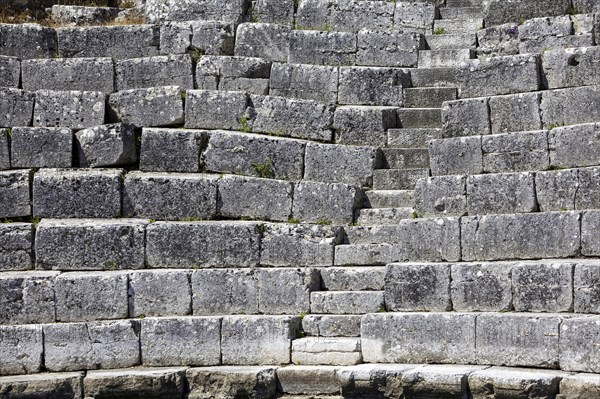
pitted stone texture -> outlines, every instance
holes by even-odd
[[[553,128],[548,134],[548,138],[550,157],[550,164],[555,167],[562,168],[567,168],[597,165],[597,151],[600,150],[600,141],[599,137],[600,129],[600,124],[592,123],[588,124]]]
[[[573,312],[573,280],[575,263],[570,262],[532,261],[515,264],[512,269],[513,303],[515,311],[520,312]]]
[[[385,267],[333,267],[331,268],[324,268],[320,269],[321,279],[321,284],[324,289],[332,291],[376,291],[384,289]]]
[[[173,398],[182,396],[185,389],[185,368],[144,368],[140,369],[96,371],[88,371],[84,380],[84,390],[86,397],[101,398],[107,399],[113,397],[141,398],[156,399],[169,397]]]
[[[294,186],[292,182],[287,181],[239,176],[225,176],[218,181],[219,196],[218,201],[218,211],[223,217],[237,219],[243,218],[259,220],[286,221],[291,217]]]
[[[597,256],[600,252],[600,244],[597,238],[597,232],[600,225],[600,213],[596,211],[589,211],[584,213],[581,225],[582,236],[581,239],[581,253],[585,256]]]
[[[9,134],[10,130],[2,128],[0,131],[0,170],[5,170],[11,168],[10,155],[9,138]]]
[[[466,176],[436,176],[428,178],[419,179],[415,187],[415,211],[420,215],[428,216],[441,215],[453,215],[462,216],[466,211],[467,203],[466,180]]]
[[[7,399],[20,399],[24,397],[34,397],[41,392],[51,392],[54,397],[58,399],[83,399],[82,393],[83,377],[84,373],[45,373],[41,374],[11,376],[0,377],[0,394]]]
[[[514,22],[488,27],[477,32],[477,40],[479,45],[477,49],[479,56],[491,57],[511,55],[519,54],[519,42],[518,38],[519,28],[517,21]]]
[[[545,49],[564,48],[570,48],[592,46],[594,42],[592,24],[589,20],[587,29],[582,29],[581,22],[577,23],[574,27],[571,17],[567,14],[562,16],[554,17],[535,18],[525,22],[519,30],[519,49],[521,53],[543,53]]]
[[[379,396],[402,397],[404,390],[402,383],[402,377],[403,373],[415,368],[415,365],[385,364],[386,365],[372,364],[362,364],[354,366],[340,368],[336,373],[341,387],[341,392],[344,398],[364,398],[374,394]]]
[[[102,218],[121,217],[121,192],[123,171],[119,169],[74,170],[70,169],[43,169],[35,174],[33,184],[33,214],[38,217],[73,218]]]
[[[0,36],[3,40],[0,44],[0,54],[6,56],[13,56],[22,59],[52,58],[56,56],[57,46],[56,32],[53,29],[30,23],[24,24],[0,24]]]
[[[128,217],[144,217],[163,220],[201,219],[211,219],[217,214],[217,176],[200,174],[154,173],[130,172],[125,176],[123,191],[123,213]]]
[[[543,127],[547,129],[559,126],[595,122],[600,119],[600,109],[596,106],[600,100],[600,86],[586,86],[582,87],[545,91],[542,95],[541,110]],[[570,104],[566,108],[564,104]]]
[[[570,375],[566,376],[560,381],[560,385],[558,399],[574,399],[586,397],[591,397],[589,398],[597,397],[600,393],[598,382],[598,374],[585,374]]]
[[[172,316],[177,315],[181,316],[191,314],[192,303],[191,290],[189,279],[189,272],[182,270],[154,270],[152,271],[141,271],[129,273],[129,316],[136,318],[142,316]]]
[[[293,0],[256,0],[254,3],[250,12],[251,17],[258,22],[267,23],[272,23],[292,27],[294,20],[294,16],[295,4]]]
[[[540,105],[542,93],[529,93],[491,97],[489,101],[491,128],[491,134],[525,131],[540,130],[542,125],[541,120]]]
[[[526,259],[565,257],[574,257],[579,251],[581,214],[572,212],[543,213],[508,215],[489,215],[474,217],[464,217],[461,221],[462,247],[462,257],[464,261],[481,260]]]
[[[245,222],[158,222],[147,226],[146,243],[146,255],[148,268],[171,268],[194,267],[206,268],[217,267],[248,267],[257,266],[259,262],[259,245],[260,236],[257,223]]]
[[[32,245],[33,239],[33,225],[28,223],[6,223],[0,225],[0,257],[0,272],[11,271],[20,271],[32,269],[33,263],[33,249]]]
[[[397,231],[399,242],[403,244],[397,246],[398,252],[396,256],[398,261],[426,261],[431,262],[454,261],[459,261],[461,256],[460,245],[460,218],[452,217],[446,218],[414,219],[402,219],[398,225]]]
[[[4,204],[0,210],[0,217],[6,218],[23,217],[31,216],[31,199],[30,192],[31,170],[10,170],[0,172],[0,203]]]
[[[386,363],[449,363],[466,364],[475,362],[475,322],[476,316],[472,314],[450,313],[393,313],[371,314],[363,316],[361,328],[361,346],[365,362]]]
[[[581,48],[555,49],[543,53],[542,58],[542,70],[549,89],[590,85],[596,85],[600,84],[600,79],[597,74],[593,73],[600,58],[600,53],[596,47],[583,47]]]
[[[237,174],[260,177],[271,177],[277,179],[301,179],[303,174],[305,143],[301,141],[284,138],[276,138],[263,135],[222,131],[212,131],[209,136],[208,145],[202,156],[207,171],[214,172]]]
[[[159,27],[152,25],[126,25],[124,26],[101,26],[77,28],[61,28],[57,29],[60,56],[65,58],[108,57],[118,59],[142,57],[146,57],[158,55],[159,37]]]
[[[36,267],[41,269],[62,270],[94,270],[139,269],[144,267],[144,231],[147,221],[126,219],[114,220],[58,220],[46,219],[41,221],[36,230],[35,248],[36,252]]]
[[[119,15],[119,10],[115,7],[106,7],[102,6],[92,7],[86,7],[56,4],[51,7],[51,17],[54,22],[63,26],[82,26],[107,24],[114,21]],[[93,3],[91,4],[102,5],[102,1],[98,3]]]
[[[119,91],[135,89],[148,88],[159,86],[178,86],[185,90],[194,89],[192,69],[192,59],[190,55],[170,55],[168,56],[159,56],[144,58],[121,60],[117,60],[115,65],[116,75],[116,89]]]
[[[300,327],[300,318],[289,316],[227,316],[223,318],[221,333],[222,364],[227,365],[233,364],[240,365],[254,365],[267,364],[274,365],[290,363],[291,341],[296,338]],[[238,345],[243,341],[243,346]]]
[[[393,68],[357,67],[341,67],[339,74],[339,83],[338,104],[373,105],[402,106],[402,89],[410,84],[410,75],[406,73],[401,69]]]
[[[533,132],[520,132],[490,135],[481,137],[481,145],[483,156],[483,172],[490,173],[515,172],[538,170],[545,170],[549,168],[550,164],[550,159],[548,149],[548,131],[535,131]]]
[[[156,128],[144,128],[142,131],[140,157],[140,170],[146,172],[172,172],[189,173],[200,172],[201,168],[201,151],[206,147],[207,133],[202,131],[182,130],[178,129]]]
[[[596,317],[564,319],[560,327],[560,367],[562,370],[600,373],[600,328],[600,316],[594,316]]]
[[[193,315],[249,314],[258,314],[259,303],[258,294],[259,290],[258,273],[255,269],[216,269],[212,270],[193,270],[191,275]]]
[[[429,144],[429,151],[431,174],[435,176],[440,175],[471,174],[478,174],[483,172],[482,136],[476,136],[474,137],[458,137],[450,139],[444,139],[432,140]]]
[[[556,16],[569,14],[570,5],[570,1],[566,0],[543,0],[532,3],[526,0],[514,0],[508,8],[505,0],[489,0],[484,9],[485,22],[486,26],[501,24],[511,22],[517,22],[521,19],[526,20],[533,18],[545,16]]]
[[[20,324],[47,323],[55,321],[54,312],[54,306],[55,302],[54,293],[54,278],[59,274],[56,272],[3,272],[0,276],[0,324]]]
[[[424,49],[425,43],[422,36],[417,33],[404,33],[385,31],[359,30],[357,37],[357,42],[356,65],[373,66],[402,67],[407,67],[416,68],[418,61],[418,50]]]
[[[322,223],[345,224],[352,223],[354,215],[354,211],[360,207],[362,203],[364,194],[362,190],[356,187],[344,184],[330,183],[332,184],[304,181],[296,184],[294,191],[294,198],[292,212],[294,218],[303,222],[316,223]]]
[[[251,395],[256,398],[270,398],[275,396],[277,387],[276,368],[265,366],[221,366],[215,367],[192,368],[187,370],[186,375],[187,381],[189,385],[189,399],[209,399],[215,397],[234,397]]]
[[[326,65],[338,66],[349,65],[354,65],[357,51],[357,35],[349,32],[332,32],[312,31],[294,30],[290,32],[289,47],[289,62],[303,64]]]
[[[184,124],[183,96],[181,88],[177,86],[162,86],[144,89],[135,89],[122,91],[112,94],[108,98],[108,116],[111,122],[120,122],[130,124],[136,127],[175,126]]]
[[[333,263],[334,247],[342,242],[343,231],[342,227],[298,224],[266,224],[261,243],[261,265],[266,266],[331,266]]]
[[[320,396],[320,394],[338,394],[340,389],[338,380],[336,374],[337,366],[307,366],[295,365],[278,368],[277,373],[280,390],[287,394],[284,395],[292,399],[296,399],[304,397],[317,398],[330,397],[328,396]]]
[[[430,395],[434,397],[452,397],[457,398],[467,396],[469,391],[467,382],[468,376],[472,373],[478,370],[486,369],[488,366],[439,365],[438,365],[424,365],[402,372],[402,383],[404,394],[408,397],[420,397]]]
[[[35,59],[22,61],[22,85],[23,89],[31,91],[44,90],[70,90],[93,91],[109,94],[115,91],[113,62],[111,58],[80,58],[78,59]]]
[[[595,260],[578,262],[575,266],[575,272],[573,277],[574,283],[574,311],[577,313],[600,313],[600,264]]]
[[[459,263],[451,265],[451,274],[452,278],[451,287],[451,297],[454,310],[467,312],[480,311],[492,311],[505,312],[511,310],[512,306],[512,282],[511,277],[512,263]]]
[[[121,320],[108,322],[48,324],[43,326],[44,332],[45,366],[48,371],[65,371],[122,368],[131,367],[140,364],[139,327],[138,321],[132,320]]]
[[[360,338],[334,337],[335,338],[318,337],[305,337],[293,341],[292,346],[292,363],[299,365],[330,365],[334,366],[358,364],[362,362],[362,357],[360,351]]]
[[[12,128],[14,126],[31,126],[33,115],[35,94],[14,88],[0,88],[0,126]]]
[[[468,99],[452,101],[443,103],[442,110],[443,137],[445,138],[491,134],[489,103],[489,98],[477,98],[475,99]]]
[[[385,309],[384,302],[384,293],[379,291],[320,291],[311,293],[311,313],[318,314],[355,315],[370,313],[380,312]]]
[[[288,62],[288,50],[290,43],[290,28],[276,24],[258,23],[246,23],[239,26],[237,30],[235,48],[235,55],[238,56],[263,58],[272,61]]]
[[[197,63],[195,76],[197,88],[204,90],[212,90],[245,91],[259,95],[266,95],[269,91],[269,79],[271,72],[272,62],[263,58],[216,56],[202,56]]]
[[[166,21],[210,20],[217,20],[235,22],[240,22],[244,12],[245,2],[242,0],[228,0],[224,1],[210,0],[147,0],[145,14],[149,22],[154,23]]]
[[[356,31],[362,28],[388,31],[392,30],[395,4],[384,3],[377,1],[362,1],[352,0],[348,1],[340,0],[330,0],[325,2],[315,1],[303,1],[298,7],[297,22],[297,26],[306,29],[311,29],[341,31]]]
[[[583,168],[578,170],[578,189],[575,196],[575,205],[576,209],[595,209],[599,207],[600,199],[600,188],[599,184],[600,170],[599,168]]]
[[[437,14],[435,4],[431,4],[431,2],[419,2],[399,1],[396,4],[394,29],[401,31],[427,33],[431,33],[433,28],[434,20]]]
[[[230,22],[210,21],[193,21],[191,24],[192,31],[191,48],[204,54],[217,55],[234,55],[234,49],[236,25]]]
[[[103,92],[81,91],[68,91],[38,90],[35,96],[35,105],[33,123],[35,127],[63,127],[75,129],[81,129],[104,124],[105,110],[105,96]]]
[[[192,32],[192,22],[190,21],[185,22],[177,21],[165,21],[161,24],[160,31],[159,53],[162,55],[185,54],[190,46],[193,33]]]
[[[506,214],[534,212],[538,209],[533,173],[507,173],[503,174],[494,174],[472,175],[467,177],[467,210],[469,214],[473,216],[479,214]]]
[[[302,320],[302,328],[306,335],[311,336],[340,337],[340,336],[351,337],[356,337],[360,336],[361,315],[306,315]]]
[[[392,107],[345,106],[336,107],[333,125],[335,132],[335,139],[337,143],[348,145],[368,145],[384,147],[387,142],[387,130],[397,126],[397,116],[396,112],[398,108]]]
[[[41,371],[44,354],[44,348],[42,326],[38,325],[22,326],[0,326],[0,351],[2,354],[2,362],[0,362],[0,374],[4,376],[33,373],[38,373]]]
[[[492,367],[484,370],[477,371],[469,375],[468,382],[472,394],[474,399],[483,399],[491,396],[509,398],[547,398],[554,397],[559,391],[559,384],[560,380],[569,374],[558,371],[551,370],[523,369],[513,369],[501,367]]]
[[[185,124],[186,128],[216,129],[239,130],[243,130],[244,126],[245,116],[246,109],[248,105],[248,95],[244,92],[228,92],[212,90],[192,90],[187,92],[185,104],[186,119]]]
[[[56,318],[58,322],[67,322],[119,319],[128,318],[128,301],[127,297],[128,283],[128,275],[124,272],[108,272],[98,273],[83,272],[79,273],[68,273],[62,274],[56,278],[54,283],[55,287]]]
[[[310,312],[310,292],[320,290],[320,277],[316,268],[302,268],[292,269],[288,268],[268,269],[265,268],[258,271],[259,294],[259,313],[272,315],[279,314],[305,314]]]
[[[9,87],[18,88],[19,86],[21,74],[21,61],[16,57],[4,56],[0,56],[0,84],[4,87]]]
[[[390,311],[448,311],[452,309],[450,294],[450,266],[445,264],[396,263],[388,265],[386,270],[385,283],[385,297],[386,309]]]
[[[271,70],[270,81],[270,94],[275,96],[290,97],[312,100],[327,103],[336,103],[338,96],[338,84],[339,72],[337,67],[312,65],[280,63],[274,63]]]
[[[397,246],[393,244],[384,243],[382,244],[367,244],[345,245],[341,245],[336,248],[335,254],[334,265],[339,266],[383,265],[399,260]],[[394,236],[392,234],[392,240],[394,240]]]
[[[79,162],[79,166],[91,168],[117,166],[134,164],[137,160],[136,137],[133,127],[125,124],[108,124],[94,127],[78,131],[75,135]]]
[[[178,318],[146,318],[141,321],[140,344],[142,364],[146,366],[174,366],[178,365],[203,366],[216,365],[220,363],[221,344],[220,346],[221,318],[215,317],[180,317]]]

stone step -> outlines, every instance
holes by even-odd
[[[392,147],[413,148],[427,148],[431,140],[442,138],[442,128],[401,128],[399,129],[388,129],[388,146]]]
[[[379,208],[402,207],[414,207],[414,191],[410,190],[372,190],[365,192],[364,208]]]
[[[484,23],[483,18],[473,18],[475,19],[467,18],[460,19],[442,19],[434,21],[434,33],[438,32],[441,34],[474,34],[481,29],[483,29]]]
[[[429,168],[429,153],[427,149],[411,148],[396,148],[388,147],[382,149],[383,159],[381,166],[382,169],[408,169]]]
[[[466,60],[474,58],[475,52],[470,49],[448,49],[444,50],[425,50],[419,51],[419,68],[440,68],[457,67]]]
[[[445,68],[419,68],[409,69],[411,72],[411,79],[413,87],[456,87],[457,80],[456,77],[456,68],[452,67],[447,67]]]
[[[364,208],[357,211],[356,223],[361,226],[397,225],[400,220],[413,218],[414,212],[414,208]]]
[[[429,169],[414,169],[410,170],[388,169],[374,170],[373,188],[376,190],[413,190],[418,179],[429,176]]]
[[[438,9],[441,19],[483,19],[483,10],[479,7],[470,7],[441,7]]]
[[[397,110],[401,128],[442,128],[442,121],[441,119],[442,113],[440,108],[401,108]]]
[[[323,337],[359,337],[360,333],[361,315],[319,315],[307,314],[302,319],[302,330],[306,336]]]
[[[393,244],[398,243],[397,229],[397,225],[387,225],[362,226],[349,226],[345,228],[346,236],[346,244],[354,245],[373,244]]]
[[[306,337],[292,341],[292,363],[299,365],[330,365],[334,366],[349,365],[354,365],[362,362],[362,357],[360,347],[360,338],[347,338],[335,337],[331,338],[323,337]]]
[[[481,8],[484,3],[484,0],[446,0],[446,7],[451,8],[476,7]]]
[[[461,49],[476,49],[477,45],[477,38],[475,33],[468,33],[466,34],[441,34],[427,35],[426,38],[427,48],[430,50]]]
[[[311,314],[335,314],[354,315],[377,312],[385,309],[384,304],[384,295],[383,291],[316,291],[311,293]]]
[[[366,266],[364,267],[354,267],[350,268],[346,267],[341,268],[337,267],[324,268],[320,269],[321,281],[322,288],[328,291],[379,291],[383,290],[384,284],[385,268],[381,267],[374,267]]]
[[[441,108],[443,102],[448,101],[456,100],[457,96],[457,92],[455,88],[407,88],[403,90],[403,107],[408,108]]]

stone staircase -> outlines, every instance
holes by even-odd
[[[600,188],[599,182],[600,5],[582,0],[431,0],[419,2],[362,0],[190,0],[180,1],[111,1],[94,8],[51,3],[52,24],[0,24],[0,263],[0,397],[4,399],[199,398],[399,398],[548,399],[600,398]]]

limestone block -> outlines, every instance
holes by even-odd
[[[507,215],[487,215],[475,217],[464,217],[461,221],[462,258],[464,261],[481,260],[526,259],[565,257],[574,257],[579,250],[581,214],[572,212],[556,213],[542,213]]]
[[[357,42],[356,65],[372,66],[403,67],[416,68],[418,63],[418,50],[425,49],[425,44],[422,35],[412,32],[405,33],[376,30],[360,30],[357,35]]]
[[[78,158],[80,167],[103,167],[127,165],[133,164],[137,161],[136,138],[135,132],[132,126],[124,124],[108,124],[94,127],[78,131],[75,135],[75,141],[77,148]]]
[[[270,398],[275,396],[277,387],[276,368],[265,366],[220,366],[216,367],[190,368],[186,372],[186,379],[189,386],[189,399],[209,399],[213,397],[231,397],[244,396],[250,393],[257,398]]]
[[[36,258],[36,269],[73,271],[84,270],[107,270],[140,269],[144,267],[144,241],[146,221],[130,219],[106,220],[91,219],[75,220],[61,220],[43,219],[36,228],[35,248]]]
[[[326,26],[330,19],[333,7],[333,1],[303,0],[298,3],[295,20],[296,26],[301,29],[320,30],[325,30]]]
[[[274,365],[290,363],[291,341],[296,338],[300,325],[300,318],[289,316],[225,316],[222,321],[221,336],[222,364],[227,365],[256,365],[265,364]]]
[[[182,22],[180,21],[164,21],[160,27],[160,42],[159,51],[161,55],[185,54],[191,44],[192,34],[192,26],[191,21]]]
[[[26,217],[31,215],[31,199],[29,187],[30,187],[31,174],[31,170],[10,170],[0,172],[0,201],[3,205],[0,211],[0,217],[7,218]]]
[[[333,128],[335,132],[335,139],[337,143],[348,145],[362,145],[385,146],[387,142],[387,131],[388,129],[397,127],[397,117],[396,112],[397,108],[391,107],[344,106],[336,107],[333,124]]]
[[[227,92],[207,90],[192,90],[187,92],[185,104],[186,119],[185,124],[186,128],[216,129],[239,130],[243,130],[248,99],[247,94],[243,92]]]
[[[191,287],[189,281],[189,272],[182,270],[173,271],[169,270],[155,270],[153,271],[141,271],[129,273],[129,316],[135,318],[142,316],[161,316],[176,315],[181,316],[191,314]]]
[[[600,124],[591,123],[588,124],[560,127],[550,130],[548,138],[551,166],[562,168],[567,168],[589,166],[593,166],[597,165],[597,158],[595,154],[600,150],[600,140],[598,134],[600,131]]]
[[[105,109],[105,96],[102,92],[38,90],[35,96],[35,105],[33,122],[34,126],[45,127],[63,127],[75,129],[81,129],[93,126],[101,125],[104,123]]]
[[[0,170],[5,170],[11,168],[10,158],[9,135],[9,131],[12,135],[12,130],[2,128],[0,131]]]
[[[24,397],[36,395],[42,392],[51,392],[56,398],[65,399],[69,398],[76,399],[83,399],[82,393],[83,373],[42,373],[44,374],[22,375],[0,377],[0,393],[7,399],[20,399]]]
[[[46,369],[50,371],[65,371],[122,368],[140,365],[139,322],[134,320],[120,320],[116,321],[85,323],[71,323],[49,324],[43,326],[44,334],[44,349]]]
[[[193,89],[192,59],[190,55],[168,55],[143,58],[117,60],[115,64],[116,77],[115,75],[116,89],[119,91],[135,89],[148,88],[159,86],[178,86],[185,90]]]
[[[413,369],[407,370],[402,373],[402,383],[404,394],[408,397],[416,397],[430,395],[435,395],[438,397],[453,397],[457,398],[465,396],[465,393],[469,392],[467,381],[468,376],[478,370],[486,369],[487,366],[440,365],[424,365]]]
[[[574,284],[574,311],[577,313],[600,313],[600,283],[600,268],[598,264],[595,260],[577,262],[575,266],[575,270],[573,278]]]
[[[330,5],[329,28],[334,31],[356,31],[362,28],[383,31],[392,31],[394,20],[395,4],[389,2],[352,0],[348,1],[342,0],[331,0]]]
[[[2,37],[2,42],[0,45],[0,54],[6,56],[12,56],[23,59],[54,58],[57,52],[57,42],[55,29],[44,27],[38,24],[27,23],[25,24],[4,24],[0,25],[0,37]]]
[[[343,231],[342,227],[318,225],[298,224],[264,224],[264,230],[261,245],[261,265],[266,266],[329,266],[333,265],[334,247],[343,241]]]
[[[357,266],[366,265],[385,265],[389,263],[398,261],[399,258],[397,245],[384,243],[382,244],[366,244],[344,245],[337,246],[335,252],[334,265],[339,266],[349,266],[353,265]],[[398,237],[395,237],[397,243]],[[392,234],[392,239],[395,239]]]
[[[100,6],[102,2],[94,3],[96,7],[82,7],[56,4],[51,7],[51,19],[62,26],[83,26],[108,24],[114,21],[119,15],[119,10],[114,7],[106,7]]]
[[[482,136],[475,136],[473,137],[460,137],[445,139],[432,140],[429,144],[429,153],[431,174],[435,176],[444,175],[467,174],[478,174],[483,172]]]
[[[236,24],[226,21],[218,21],[211,20],[207,21],[192,21],[191,26],[192,31],[191,46],[195,51],[199,51],[204,54],[215,55],[233,55],[234,51]]]
[[[452,309],[452,305],[450,297],[450,266],[445,264],[399,263],[388,265],[386,269],[385,286],[385,297],[386,309],[390,311],[448,311]]]
[[[457,261],[461,258],[460,247],[460,233],[459,218],[453,217],[446,218],[412,219],[402,219],[398,225],[397,233],[401,244],[398,247],[398,261],[425,261],[430,262]]]
[[[569,0],[543,0],[532,3],[526,0],[514,0],[508,8],[504,0],[490,0],[484,7],[485,26],[489,26],[511,22],[518,22],[520,18],[524,20],[545,16],[559,16],[569,14],[570,4]]]
[[[270,94],[275,96],[290,97],[312,100],[327,103],[336,103],[338,96],[338,79],[339,75],[337,67],[312,65],[281,63],[274,63],[271,70],[270,81]]]
[[[360,364],[360,365],[338,368],[337,375],[340,384],[343,397],[348,398],[363,398],[375,394],[382,396],[388,395],[394,397],[398,397],[402,395],[404,391],[402,384],[402,377],[403,373],[415,368],[415,365],[389,364],[382,365],[376,364]]]
[[[467,312],[480,311],[495,311],[499,312],[511,310],[512,304],[512,283],[511,276],[512,264],[507,262],[501,262],[497,263],[459,263],[451,265],[451,274],[452,278],[451,287],[451,297],[454,310]]]
[[[288,61],[292,63],[339,66],[346,65],[354,65],[357,51],[357,34],[348,32],[334,32],[303,30],[294,30],[290,32],[289,45],[289,54]]]
[[[579,171],[575,169],[564,170],[541,172],[536,173],[535,181],[536,187],[536,195],[540,211],[576,210],[576,197],[579,187]]]
[[[177,86],[163,86],[144,89],[136,89],[121,91],[113,94],[108,97],[108,117],[110,121],[114,123],[119,122],[130,124],[136,127],[176,126],[184,123],[183,97],[181,88]]]
[[[272,23],[292,27],[294,20],[294,14],[295,4],[293,0],[258,0],[253,5],[251,12],[252,18],[256,19],[256,22],[267,23]]]
[[[467,205],[466,176],[454,176],[438,176],[427,178],[419,179],[415,187],[415,210],[419,215],[430,216],[441,215],[439,214],[462,216],[466,211]]]
[[[13,168],[24,168],[28,167],[39,168],[67,168],[72,166],[73,133],[71,129],[67,128],[39,128],[17,127],[12,130],[11,141],[11,163]]]
[[[10,87],[17,88],[19,87],[21,72],[21,61],[17,57],[5,56],[0,56],[0,84],[4,87]]]
[[[92,170],[60,169],[43,169],[35,174],[33,182],[33,214],[38,217],[73,218],[83,218],[87,217],[96,218],[112,218],[121,216],[121,191],[123,170],[117,169],[96,169]]]
[[[321,279],[321,284],[324,289],[332,291],[379,291],[384,289],[386,271],[384,267],[332,267],[330,268],[324,268],[320,269]]]
[[[573,399],[585,397],[590,397],[598,396],[598,376],[594,374],[582,374],[568,375],[561,379],[559,391],[561,393],[556,398],[563,399]]]
[[[410,85],[410,78],[409,74],[397,68],[363,67],[341,67],[339,75],[339,83],[338,104],[402,106],[402,88]]]
[[[520,262],[512,267],[513,305],[516,312],[573,312],[573,285],[574,263],[570,262],[530,261],[532,262]]]
[[[162,220],[201,219],[211,219],[217,214],[217,176],[200,174],[154,173],[131,172],[125,177],[123,189],[123,213],[128,217],[144,217]]]
[[[431,33],[433,26],[434,20],[437,14],[435,4],[431,4],[431,2],[419,2],[399,1],[396,4],[394,29],[401,31],[427,33]]]
[[[33,373],[39,373],[42,369],[42,365],[44,353],[43,333],[41,325],[20,325],[18,326],[0,326],[0,351],[2,354],[2,362],[0,362],[0,372],[3,376]]]
[[[384,303],[384,293],[379,291],[320,291],[311,293],[311,313],[322,314],[354,315],[378,312],[385,308]]]
[[[480,56],[487,56],[491,57],[519,54],[519,39],[518,41],[519,27],[517,20],[509,23],[488,27],[477,32],[477,36],[478,46],[477,50]]]
[[[198,61],[196,65],[196,85],[198,89],[207,90],[212,90],[245,91],[254,94],[261,95],[265,95],[269,93],[269,80],[272,62],[266,59],[249,57],[209,56],[202,56]]]
[[[596,85],[600,84],[600,80],[593,71],[600,58],[600,53],[596,47],[584,47],[580,48],[554,49],[543,53],[542,58],[542,70],[549,89],[590,85]]]
[[[354,212],[362,203],[363,191],[356,187],[344,184],[330,183],[323,183],[303,181],[296,184],[294,191],[294,198],[292,210],[293,217],[303,222],[315,223],[334,224],[347,224],[353,222]]]
[[[241,22],[244,11],[244,0],[228,0],[224,1],[210,0],[171,0],[167,1],[161,0],[148,0],[146,3],[145,15],[148,21],[152,23],[167,21],[211,20],[235,22]]]
[[[206,142],[208,137],[206,132],[199,131],[159,128],[144,128],[142,132],[142,138],[140,154],[140,170],[147,172],[186,172],[191,173],[200,171],[201,163],[201,152],[206,146]]]
[[[600,331],[599,327],[600,323],[600,316],[585,318],[578,318],[564,319],[560,327],[560,369],[567,371],[577,371],[597,373],[600,372]]]
[[[533,132],[521,132],[482,136],[481,139],[481,144],[483,155],[483,172],[491,173],[516,172],[548,169],[550,162],[548,147],[548,131],[535,131]]]
[[[288,48],[290,44],[290,28],[276,24],[258,23],[246,23],[240,25],[237,31],[235,47],[235,55],[239,56],[263,58],[272,61],[288,62]]]
[[[140,344],[143,366],[174,366],[178,365],[203,366],[218,365],[220,361],[221,345],[220,346],[221,317],[180,317],[178,318],[146,318],[141,321]]]
[[[493,367],[483,370],[477,371],[469,375],[468,379],[468,383],[474,399],[483,399],[491,395],[495,395],[508,398],[515,398],[522,397],[533,398],[554,397],[559,390],[559,382],[569,374],[558,371],[550,370],[522,369],[514,369],[503,367]]]
[[[529,131],[541,129],[541,125],[540,104],[542,95],[539,91],[538,93],[527,93],[503,96],[491,97],[489,101],[491,126],[491,130],[492,134],[522,131]]]
[[[339,393],[339,384],[336,375],[337,366],[300,366],[297,365],[278,368],[277,373],[280,389],[287,394],[335,394]]]
[[[84,380],[84,390],[86,397],[100,398],[119,397],[142,397],[150,399],[155,398],[173,397],[173,398],[182,396],[185,389],[185,368],[146,368],[142,369],[117,370],[97,371],[91,371],[87,372]]]
[[[312,268],[292,269],[260,269],[258,273],[259,293],[259,312],[263,314],[297,314],[308,313],[310,310],[310,293],[320,289],[320,279],[317,269]]]
[[[306,315],[302,320],[302,328],[306,335],[311,336],[338,337],[342,336],[351,337],[356,337],[360,336],[360,321],[362,316],[358,315]]]
[[[597,237],[597,230],[600,225],[600,214],[595,211],[588,211],[583,213],[583,216],[581,226],[581,253],[585,256],[595,256],[600,253],[600,243]]]
[[[334,366],[358,364],[362,362],[362,357],[360,351],[360,338],[344,338],[336,337],[332,338],[318,337],[307,337],[294,340],[292,344],[292,363],[299,365],[330,365]]]
[[[154,25],[118,25],[116,26],[105,26],[62,28],[57,29],[59,47],[58,51],[61,57],[68,58],[107,57],[118,59],[145,57],[158,55],[159,39],[159,27]]]
[[[475,99],[464,99],[446,102],[442,104],[442,114],[443,138],[469,136],[490,134],[491,130],[490,121],[489,102],[489,98],[477,98]]]
[[[363,316],[361,328],[361,347],[365,362],[384,363],[450,363],[465,364],[475,362],[475,315],[471,314],[451,313],[412,313],[392,313],[370,314]]]
[[[47,323],[55,321],[54,310],[55,303],[54,292],[54,278],[59,274],[56,272],[3,272],[0,276],[0,324],[18,324]]]
[[[35,94],[14,88],[0,88],[0,126],[4,127],[23,126],[31,126],[33,114]]]
[[[534,180],[534,174],[529,172],[522,173],[512,173],[494,174],[472,175],[467,177],[467,210],[469,215],[486,214],[499,214],[506,213],[508,214],[533,212],[537,210],[536,194]]]
[[[600,12],[600,5],[598,4],[593,0],[573,0],[573,8],[577,10],[578,12],[583,13],[595,13]]]
[[[597,121],[600,116],[600,111],[596,105],[600,99],[600,86],[585,86],[583,87],[560,89],[547,91],[542,94],[541,110],[543,127],[547,129],[559,126],[569,125],[581,123],[589,123]],[[564,104],[570,104],[566,108]]]
[[[221,267],[250,267],[258,265],[259,259],[260,234],[258,230],[258,224],[249,222],[159,222],[148,225],[146,239],[146,256],[148,268],[167,268],[198,267],[202,268]]]
[[[33,247],[32,249],[33,235],[32,224],[26,223],[5,223],[0,226],[0,242],[2,242],[0,249],[0,272],[11,271],[19,271],[32,269],[33,263]]]
[[[259,293],[258,272],[253,269],[248,270],[238,269],[216,269],[212,270],[193,270],[191,276],[193,315],[246,314],[258,314],[259,302]]]
[[[584,210],[587,209],[595,209],[600,207],[600,187],[599,183],[600,173],[600,168],[583,168],[578,170],[578,190],[575,197],[575,205],[576,209]]]

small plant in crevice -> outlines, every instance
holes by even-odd
[[[384,305],[381,305],[377,311],[377,313],[386,313],[387,311],[387,310]]]
[[[447,33],[446,29],[442,27],[437,27],[433,32],[434,35],[442,35],[447,34]]]
[[[203,50],[199,49],[200,48],[195,48],[192,53],[191,55],[194,65],[197,64],[200,59],[204,54]]]
[[[190,222],[192,222],[201,221],[202,219],[198,217],[188,216],[190,217],[185,217],[181,219],[181,221]]]
[[[325,218],[320,218],[322,219],[318,219],[315,224],[320,225],[331,225],[332,223],[331,221]]]
[[[112,271],[117,270],[117,262],[113,260],[107,262],[106,267],[107,270]]]
[[[293,217],[289,217],[287,222],[291,224],[299,224],[302,222],[298,219]]]
[[[245,115],[243,115],[240,120],[240,131],[244,132],[245,133],[250,133],[252,130],[251,126],[249,124],[249,120],[247,116]]]
[[[264,178],[272,178],[274,175],[273,167],[273,163],[272,159],[268,158],[265,162],[259,163],[251,163],[251,165],[254,170],[259,177]]]
[[[420,216],[417,211],[415,211],[413,210],[411,214],[411,218],[416,219],[420,218]]]
[[[267,231],[267,225],[264,223],[262,223],[257,226],[257,232],[262,235]]]

